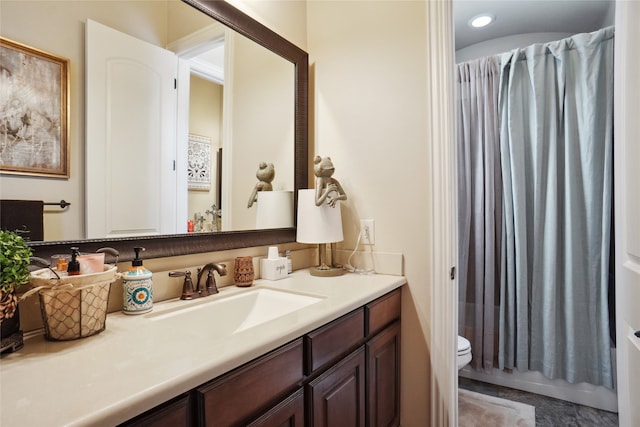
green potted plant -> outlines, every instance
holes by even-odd
[[[23,343],[22,331],[20,331],[20,325],[18,307],[18,298],[15,292],[19,287],[29,282],[29,268],[32,251],[22,237],[14,232],[0,229],[0,353],[15,351],[22,347]]]

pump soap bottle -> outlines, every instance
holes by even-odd
[[[71,255],[71,259],[68,264],[67,269],[67,273],[69,276],[73,276],[80,275],[80,267],[79,260],[78,262],[77,258],[79,255],[79,248],[77,247],[72,247],[71,250],[72,254]]]
[[[152,272],[145,268],[139,254],[146,249],[139,247],[134,247],[135,257],[133,260],[131,268],[122,276],[123,280],[123,312],[126,314],[139,314],[146,313],[152,310],[153,305],[152,290]]]

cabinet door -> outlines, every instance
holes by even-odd
[[[371,336],[376,334],[401,316],[401,293],[400,289],[396,289],[372,302],[365,306],[366,330],[367,336]]]
[[[367,425],[373,427],[390,427],[399,425],[400,403],[400,322],[397,321],[366,343],[367,355],[367,376],[368,380],[367,391],[368,395],[367,404]]]
[[[305,337],[305,343],[306,365],[305,374],[310,375],[314,372],[327,367],[334,363],[363,343],[365,336],[364,313],[364,309],[358,309],[336,320],[309,333]]]
[[[190,406],[190,395],[185,395],[162,404],[131,420],[120,425],[120,427],[135,427],[139,426],[150,427],[178,427],[182,426],[187,427],[193,425],[191,421]]]
[[[248,427],[302,427],[304,424],[304,398],[303,389],[301,388],[256,420],[248,425]]]
[[[309,425],[315,427],[356,427],[365,425],[365,359],[364,346],[360,348],[307,385],[309,410]]]
[[[253,419],[278,402],[299,386],[303,378],[302,367],[303,348],[301,339],[298,339],[272,352],[196,389],[196,397],[202,425],[214,427],[222,427],[246,425],[246,420]]]

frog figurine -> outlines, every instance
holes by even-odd
[[[257,193],[260,191],[272,191],[272,182],[275,176],[275,169],[273,163],[260,162],[256,175],[259,181],[255,186],[248,201],[247,208],[251,208],[254,203],[257,202]]]
[[[334,174],[335,170],[334,166],[330,157],[324,157],[316,156],[314,159],[314,174],[316,177],[315,188],[316,186],[315,199],[316,206],[320,206],[326,202],[329,206],[334,207],[339,200],[346,200],[347,196],[339,182],[331,176]]]

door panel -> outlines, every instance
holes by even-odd
[[[334,367],[307,385],[310,407],[309,406],[310,425],[317,427],[363,427],[365,423],[365,359],[364,348],[361,347]]]
[[[88,238],[167,234],[176,232],[176,111],[177,99],[175,84],[178,61],[173,53],[87,19],[86,97],[87,109],[86,154],[86,221]]]

